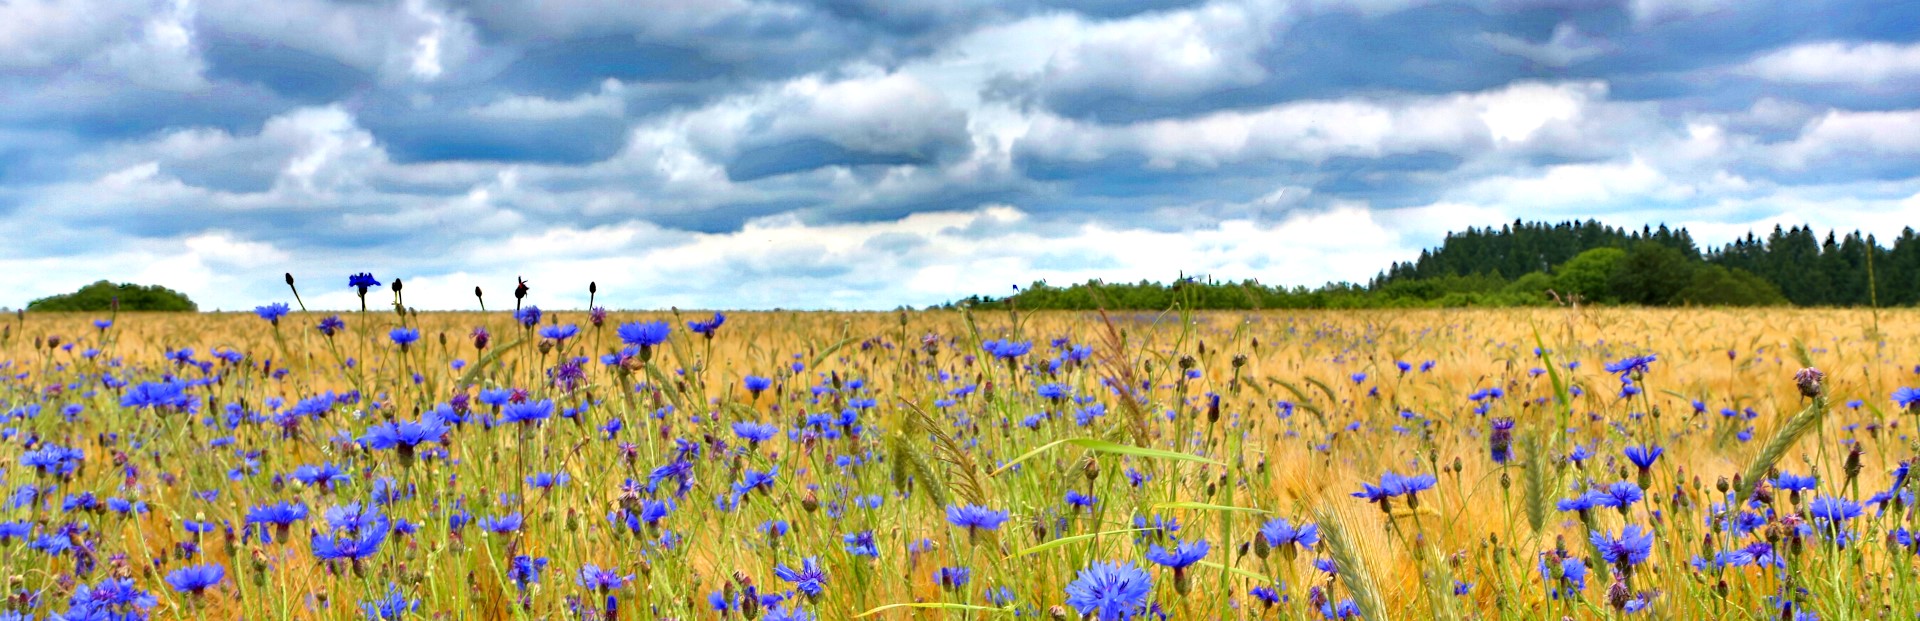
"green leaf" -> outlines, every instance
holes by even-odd
[[[1069,438],[1046,444],[1016,458],[991,473],[990,476],[997,476],[1014,466],[1035,456],[1059,446],[1069,444],[1093,451],[1131,456],[1224,465],[1220,462],[1189,454],[1127,445],[1094,438]]]

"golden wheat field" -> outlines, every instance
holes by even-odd
[[[1913,311],[1552,309],[1327,312],[1091,313],[714,313],[340,313],[330,335],[317,328],[331,313],[22,315],[5,322],[4,511],[0,511],[0,551],[7,592],[0,618],[496,619],[809,619],[884,618],[1295,619],[1911,618],[1920,609],[1910,477],[1913,386],[1920,385],[1920,316]]]

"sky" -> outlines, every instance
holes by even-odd
[[[475,285],[503,305],[518,275],[541,306],[584,307],[590,281],[610,308],[883,309],[1010,292],[1014,284],[1173,279],[1182,273],[1286,285],[1359,282],[1442,241],[1448,231],[1526,219],[1685,226],[1707,246],[1797,223],[1890,236],[1920,219],[1920,2],[1676,0],[1212,0],[586,0],[573,2],[400,0],[0,0],[0,232],[0,305],[14,307],[100,279],[171,286],[212,310],[290,301],[281,273],[294,273],[309,307],[356,308],[349,273],[404,278],[410,306],[471,310]]]

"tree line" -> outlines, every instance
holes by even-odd
[[[1749,234],[1722,247],[1702,250],[1685,229],[1647,226],[1637,230],[1605,226],[1595,221],[1551,223],[1515,221],[1509,224],[1450,233],[1439,247],[1423,251],[1416,260],[1396,263],[1365,284],[1331,283],[1315,288],[1270,286],[1251,280],[1228,282],[1184,275],[1173,282],[1106,283],[1098,280],[1061,287],[1038,281],[1006,297],[973,296],[948,304],[1036,309],[1160,309],[1176,305],[1200,309],[1380,308],[1543,305],[1572,302],[1653,306],[1868,306],[1910,306],[1920,302],[1920,237],[1909,227],[1886,248],[1871,235],[1826,233],[1824,242],[1811,227],[1776,228],[1765,238]]]

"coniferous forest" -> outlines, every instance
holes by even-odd
[[[1560,303],[1657,306],[1912,306],[1920,302],[1920,238],[1910,226],[1888,245],[1861,232],[1819,234],[1810,227],[1776,228],[1765,236],[1751,234],[1718,248],[1701,248],[1686,230],[1654,225],[1635,230],[1588,222],[1522,222],[1450,233],[1439,247],[1424,251],[1416,260],[1393,264],[1366,284],[1330,283],[1317,288],[1268,286],[1254,281],[1226,282],[1184,275],[1171,282],[1109,283],[1094,281],[1063,287],[1037,281],[1006,297],[972,296],[952,304],[992,308],[1010,304],[1022,309],[1160,309],[1176,305],[1201,309],[1311,308],[1379,308],[1546,305]]]

